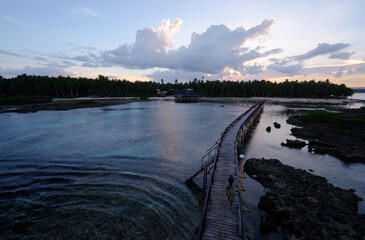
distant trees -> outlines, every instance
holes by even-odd
[[[325,81],[286,81],[279,83],[262,80],[257,80],[244,82],[232,81],[206,81],[194,79],[195,80],[183,83],[175,79],[174,83],[165,83],[161,78],[161,83],[152,81],[148,82],[132,82],[125,80],[111,80],[100,74],[96,79],[64,77],[32,76],[23,74],[16,77],[7,79],[0,76],[0,95],[9,96],[23,95],[30,96],[71,97],[77,97],[94,95],[99,96],[153,96],[157,94],[157,89],[164,91],[168,91],[172,89],[183,89],[190,88],[197,92],[202,96],[213,97],[281,97],[304,98],[344,98],[353,94],[353,90],[342,84],[341,85],[330,83],[328,79]]]

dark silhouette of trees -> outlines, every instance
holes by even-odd
[[[164,82],[161,78],[161,82],[142,82],[140,81],[132,82],[125,80],[111,80],[100,74],[96,79],[84,78],[77,78],[58,76],[59,77],[37,76],[31,76],[23,74],[13,78],[4,78],[0,75],[0,96],[15,96],[19,95],[32,96],[63,97],[63,98],[72,97],[97,96],[103,97],[108,96],[112,97],[123,96],[153,96],[157,95],[157,89],[171,93],[175,89],[183,89],[190,88],[197,92],[202,96],[213,97],[264,97],[319,98],[345,98],[353,94],[353,90],[347,87],[343,84],[340,85],[331,83],[328,79],[324,81],[286,81],[278,83],[264,80],[257,80],[244,82],[234,81],[206,81],[194,79],[195,80],[183,83],[175,79],[174,83]]]

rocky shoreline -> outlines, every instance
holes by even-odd
[[[330,122],[312,122],[303,120],[303,113],[291,115],[288,119],[287,123],[297,126],[291,129],[292,135],[298,138],[308,140],[308,150],[316,153],[325,154],[329,154],[337,157],[346,162],[360,162],[365,163],[365,152],[364,148],[365,144],[365,108],[358,109],[343,109],[338,113],[341,120]]]
[[[246,173],[261,184],[268,189],[266,195],[261,197],[258,207],[268,213],[261,217],[260,229],[264,232],[276,232],[280,226],[284,239],[359,239],[363,240],[365,235],[365,214],[357,214],[358,206],[358,202],[362,200],[355,194],[353,189],[345,190],[338,188],[327,182],[325,178],[311,174],[303,170],[282,164],[279,160],[273,159],[268,160],[264,159],[250,159],[246,161],[244,168]]]

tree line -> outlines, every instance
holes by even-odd
[[[42,96],[68,98],[69,97],[75,97],[98,96],[103,97],[108,96],[113,97],[142,96],[147,97],[158,96],[158,92],[166,92],[173,94],[173,89],[185,89],[190,88],[202,96],[211,97],[280,97],[303,98],[345,98],[353,94],[353,90],[347,87],[343,84],[337,84],[331,83],[328,79],[324,81],[286,81],[278,83],[264,80],[242,81],[218,81],[220,80],[211,81],[195,80],[182,83],[175,79],[175,83],[164,83],[163,79],[159,82],[151,81],[145,82],[137,81],[133,82],[125,80],[110,80],[108,77],[100,75],[95,79],[81,77],[77,78],[60,76],[55,77],[27,75],[23,74],[12,78],[4,78],[0,75],[0,96],[15,96],[19,95],[28,96]]]

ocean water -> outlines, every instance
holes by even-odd
[[[351,97],[351,99],[354,99],[365,100],[365,93],[354,93]]]
[[[190,239],[199,224],[201,213],[198,196],[185,186],[184,180],[200,167],[200,159],[219,137],[224,128],[249,106],[227,105],[223,107],[211,103],[179,104],[169,101],[154,101],[152,102],[138,102],[110,107],[77,109],[66,111],[42,111],[24,114],[10,113],[0,115],[0,239],[19,239],[23,238],[46,239]]]
[[[20,239],[24,238],[45,239],[190,239],[198,226],[201,215],[201,191],[194,191],[186,186],[182,181],[200,167],[200,159],[219,137],[226,126],[250,106],[244,105],[206,103],[180,104],[169,101],[151,101],[99,108],[76,109],[65,111],[43,111],[25,114],[9,113],[0,114],[0,233],[0,239]],[[289,165],[307,170],[312,169],[314,174],[323,176],[336,186],[356,189],[359,196],[365,199],[365,168],[363,164],[346,164],[334,157],[309,153],[307,149],[297,150],[283,147],[279,144],[287,139],[295,139],[290,134],[291,125],[285,123],[288,116],[284,106],[266,104],[259,122],[246,146],[245,154],[247,158],[255,157],[276,158]],[[280,234],[261,235],[259,230],[260,210],[256,207],[265,190],[260,184],[246,176],[243,197],[254,213],[244,212],[246,232],[251,239],[281,239]],[[281,124],[281,129],[272,128],[271,134],[264,130],[275,121]],[[359,212],[365,212],[363,201],[359,208]],[[201,178],[196,178],[196,183],[201,186]]]

